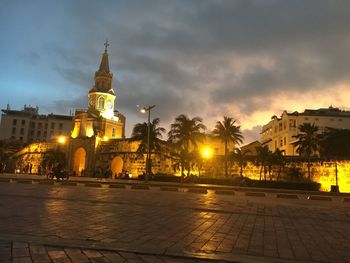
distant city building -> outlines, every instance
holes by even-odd
[[[72,124],[73,117],[69,116],[53,114],[43,115],[39,113],[38,107],[25,106],[24,106],[23,110],[11,110],[8,105],[7,109],[2,109],[2,112],[0,128],[0,140],[4,140],[8,139],[20,141],[24,143],[41,142],[46,142],[54,140],[61,135],[68,136],[70,135],[72,128]]]
[[[301,113],[297,112],[289,113],[286,111],[283,112],[280,118],[273,116],[268,124],[264,125],[262,129],[260,142],[264,145],[267,145],[270,150],[274,152],[277,149],[284,151],[285,155],[291,155],[289,156],[297,155],[296,148],[293,143],[296,142],[296,138],[292,137],[299,133],[298,127],[303,124],[306,123],[314,124],[319,127],[320,134],[324,131],[326,127],[341,129],[350,129],[350,111],[344,111],[337,108],[333,108],[332,106],[328,108],[312,109],[307,109]]]

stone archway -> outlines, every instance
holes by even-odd
[[[76,176],[82,176],[82,171],[84,170],[85,172],[86,160],[86,152],[84,148],[81,147],[77,149],[74,154],[73,171],[74,172]]]
[[[112,177],[115,178],[116,178],[117,175],[122,172],[123,168],[124,161],[123,160],[120,156],[116,156],[111,162],[110,168],[111,168],[112,173]]]

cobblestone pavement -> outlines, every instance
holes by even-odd
[[[35,184],[6,183],[2,182],[0,186],[0,235],[1,243],[0,254],[9,257],[8,250],[16,251],[15,258],[25,258],[31,251],[31,246],[41,251],[54,262],[69,262],[69,252],[85,256],[92,262],[108,262],[106,254],[120,256],[127,262],[186,262],[184,258],[173,258],[172,256],[189,257],[193,261],[203,259],[220,260],[238,262],[350,262],[350,202],[332,202],[302,199],[295,200],[254,196],[246,196],[239,192],[234,195],[217,195],[210,191],[206,194],[164,191],[101,188],[74,186],[63,186]],[[13,258],[13,262],[32,262],[19,259]],[[63,259],[53,258],[61,254]],[[135,258],[125,258],[122,253],[129,256]],[[88,255],[99,255],[96,259]],[[38,260],[33,262],[51,262]],[[14,242],[11,247],[9,240]]]
[[[193,259],[156,255],[114,251],[90,249],[72,248],[67,248],[35,244],[23,242],[0,241],[0,262],[3,263],[7,262],[16,263],[37,263],[74,262],[87,263],[91,262],[98,263],[137,263],[135,262],[158,263],[204,263],[208,262],[207,260]]]

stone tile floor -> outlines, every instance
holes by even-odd
[[[0,241],[0,263],[55,263],[72,262],[87,263],[91,262],[98,263],[136,263],[140,262],[147,263],[196,263],[194,262],[201,263],[210,262],[206,260],[164,256],[160,255],[142,254],[138,253],[102,250],[90,249],[56,247],[54,246],[41,245],[24,242],[20,242]]]
[[[66,254],[70,258],[66,251],[73,251],[88,258],[92,262],[105,262],[106,255],[95,260],[91,255],[102,255],[106,251],[133,262],[148,262],[143,257],[145,253],[158,258],[151,262],[174,262],[185,262],[183,258],[174,258],[170,256],[185,256],[194,260],[207,259],[240,262],[350,262],[350,204],[343,202],[312,201],[305,198],[298,200],[285,200],[274,198],[248,197],[239,192],[233,196],[221,196],[211,193],[203,194],[141,190],[97,188],[92,188],[76,186],[34,185],[11,183],[0,183],[0,238],[4,247],[9,248],[9,241],[14,241],[10,247],[24,246],[15,253],[30,253],[31,246],[45,248],[46,254],[52,262],[71,262],[67,259],[57,260],[51,257],[50,251],[61,251],[51,253],[53,257]],[[135,260],[123,257],[118,251],[126,251],[135,256]],[[32,262],[18,260],[13,258],[12,262]],[[167,261],[163,257],[171,257]]]

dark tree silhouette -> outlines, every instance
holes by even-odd
[[[235,125],[236,121],[229,117],[225,116],[224,115],[224,119],[221,123],[221,121],[217,121],[215,128],[213,131],[213,135],[219,138],[224,144],[225,149],[224,147],[225,152],[224,153],[225,173],[225,177],[229,176],[228,175],[228,149],[227,147],[229,142],[233,142],[235,145],[243,142],[243,137],[241,133],[240,126]]]
[[[257,153],[256,158],[256,162],[260,167],[260,176],[259,180],[261,180],[262,176],[262,172],[264,169],[264,180],[266,180],[266,174],[267,170],[266,168],[268,164],[269,159],[272,153],[268,148],[268,146],[264,145],[266,146],[260,146],[256,147],[256,151]]]
[[[300,133],[294,136],[292,136],[298,140],[293,144],[297,147],[297,153],[306,158],[308,163],[307,165],[308,169],[308,179],[310,182],[311,178],[310,170],[311,162],[311,157],[317,155],[320,145],[320,141],[321,137],[318,133],[319,128],[314,124],[306,123],[302,124],[298,127]]]
[[[150,124],[150,149],[151,153],[154,152],[160,152],[161,150],[161,144],[162,140],[161,139],[166,130],[164,128],[160,127],[159,126],[160,122],[160,118],[154,118]],[[135,140],[139,140],[141,142],[137,151],[140,153],[146,153],[147,151],[148,126],[148,123],[144,122],[145,123],[139,123],[134,126],[132,133],[131,138]]]
[[[198,117],[195,117],[191,119],[185,115],[182,114],[175,118],[175,122],[171,126],[170,130],[168,134],[168,141],[173,145],[176,150],[177,156],[180,161],[181,171],[181,181],[183,180],[185,168],[188,172],[189,176],[191,168],[190,161],[191,163],[190,152],[192,150],[196,150],[198,143],[203,141],[204,137],[204,132],[206,128],[204,124],[202,124],[202,119]]]
[[[243,151],[242,150],[237,148],[237,150],[236,148],[232,154],[232,156],[233,160],[237,162],[240,168],[240,177],[243,177],[243,169],[247,164],[247,157],[249,152],[250,152],[249,150]]]

